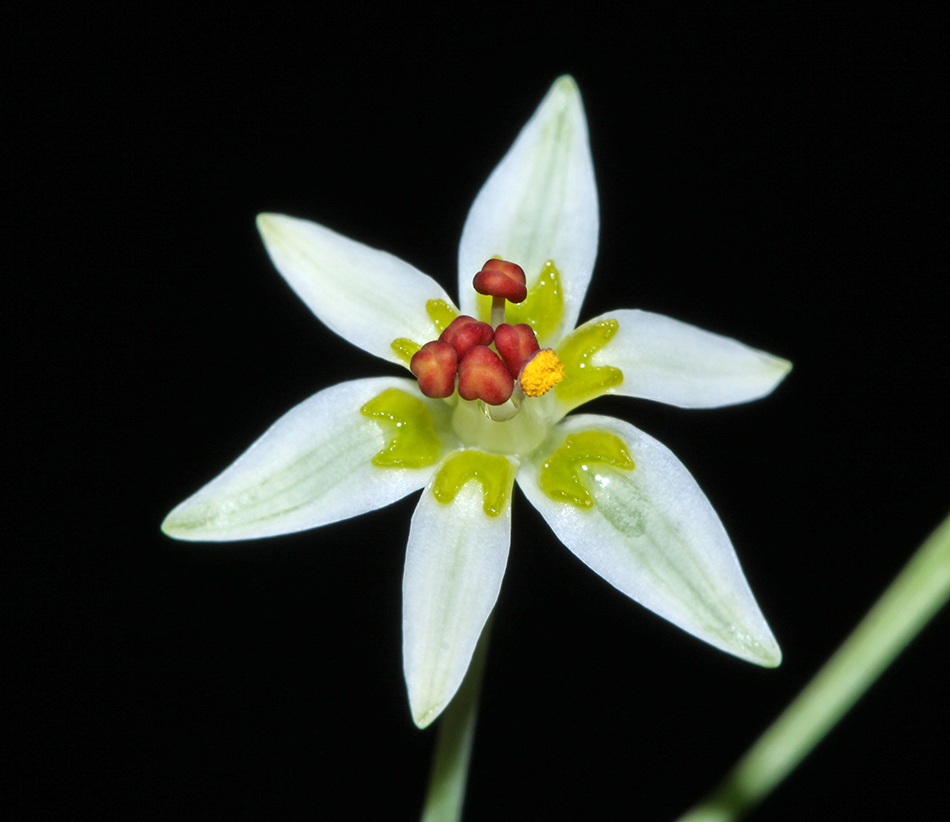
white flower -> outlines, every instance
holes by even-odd
[[[518,263],[527,274],[528,298],[509,310],[512,322],[529,322],[542,346],[552,347],[566,369],[563,381],[542,396],[517,396],[500,408],[457,396],[433,400],[421,394],[416,380],[392,377],[350,381],[322,390],[284,415],[226,471],[174,509],[163,523],[164,532],[179,539],[221,541],[257,538],[309,529],[385,506],[418,489],[424,489],[412,518],[403,583],[404,667],[413,719],[422,728],[438,716],[457,691],[499,592],[509,550],[512,489],[515,481],[567,548],[620,591],[696,636],[736,656],[766,666],[779,665],[781,654],[748,586],[721,521],[687,470],[665,447],[625,421],[594,415],[564,416],[575,407],[604,393],[634,396],[690,408],[723,406],[768,395],[791,368],[789,362],[665,316],[637,310],[617,310],[575,326],[593,269],[598,238],[598,206],[585,117],[576,83],[563,76],[555,84],[476,198],[464,226],[459,253],[460,312],[488,320],[491,298],[478,298],[470,283],[485,261],[495,257]],[[418,346],[435,339],[459,312],[442,287],[409,264],[308,221],[264,213],[257,223],[274,265],[322,322],[352,343],[388,361],[405,366]]]

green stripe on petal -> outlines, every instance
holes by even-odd
[[[716,513],[690,474],[667,448],[627,423],[608,417],[584,415],[564,419],[555,438],[530,461],[523,464],[518,475],[519,485],[562,542],[581,560],[619,590],[690,633],[723,650],[754,663],[770,667],[780,664],[781,652],[749,588],[730,541]],[[608,433],[621,440],[632,462],[590,459],[581,482],[594,501],[591,507],[552,498],[542,489],[541,474],[568,438],[589,432]]]
[[[223,541],[258,538],[305,530],[380,508],[425,485],[435,470],[431,437],[438,431],[439,442],[451,446],[456,441],[449,428],[448,411],[444,403],[421,398],[413,381],[393,378],[374,378],[343,383],[319,392],[284,415],[229,468],[172,511],[161,526],[165,533],[180,540]],[[412,407],[426,425],[422,434],[426,451],[421,460],[403,459],[403,467],[376,467],[374,457],[391,447],[392,433],[378,420],[361,412],[361,407],[392,390],[420,404]]]
[[[258,228],[275,267],[318,318],[332,330],[355,345],[390,362],[407,365],[401,353],[392,347],[393,340],[408,340],[421,344],[438,337],[440,330],[429,306],[436,301],[446,306],[446,313],[454,311],[451,299],[436,282],[407,263],[392,255],[347,238],[316,223],[279,214],[260,214],[257,220]]]
[[[474,476],[454,490],[454,496],[437,498],[434,489],[436,477],[422,495],[411,522],[403,585],[403,637],[404,669],[413,719],[419,727],[425,727],[436,719],[458,690],[468,668],[478,640],[497,599],[507,561],[510,539],[510,501],[515,465],[499,456],[506,466],[485,466],[498,472],[497,481],[506,483],[505,503],[499,512],[486,515],[484,485]]]
[[[555,328],[539,333],[541,345],[549,345],[574,327],[591,277],[597,249],[599,222],[597,195],[585,116],[577,85],[570,76],[558,79],[474,200],[464,226],[459,251],[459,291],[462,313],[479,316],[472,279],[486,261],[495,256],[519,264],[527,274],[529,291],[542,276],[550,259],[558,269],[564,308]]]

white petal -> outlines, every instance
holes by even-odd
[[[466,482],[449,505],[439,501],[433,495],[432,482],[424,491],[412,519],[407,551],[403,588],[403,638],[404,668],[412,714],[418,727],[425,727],[438,716],[456,693],[469,666],[475,647],[498,596],[507,561],[510,541],[510,492],[514,470],[512,465],[507,503],[497,516],[488,516],[483,509],[483,487],[475,480]]]
[[[437,430],[449,430],[445,403],[423,399],[413,381],[394,378],[373,378],[342,383],[317,393],[285,414],[224,472],[170,512],[161,529],[177,539],[200,541],[227,541],[279,535],[312,528],[386,506],[426,484],[436,465],[418,468],[374,467],[371,459],[391,442],[392,435],[359,409],[386,389],[397,388],[417,397],[433,415]],[[452,436],[442,433],[441,441],[455,444]]]
[[[257,219],[257,225],[275,267],[318,318],[332,330],[352,343],[377,356],[398,364],[405,365],[390,346],[395,339],[404,338],[422,344],[438,337],[440,333],[426,311],[427,300],[442,300],[453,307],[451,299],[435,281],[395,256],[354,241],[313,222],[277,214],[260,214]]]
[[[590,324],[613,318],[620,322],[617,334],[591,358],[594,365],[609,365],[622,369],[624,381],[609,392],[615,394],[650,399],[685,408],[709,408],[741,403],[764,397],[774,389],[790,371],[792,363],[732,339],[662,315],[640,310],[618,310],[593,319]]]
[[[552,260],[560,273],[565,299],[564,316],[548,342],[556,340],[575,326],[596,258],[599,224],[598,203],[586,120],[577,84],[567,75],[557,80],[500,164],[496,167],[474,201],[464,226],[459,253],[460,304],[464,313],[475,315],[475,295],[471,280],[486,261],[495,255],[524,267],[530,289],[547,260]]]
[[[565,434],[594,430],[612,433],[624,442],[635,465],[631,471],[615,468],[591,460],[579,470],[595,504],[589,509],[551,499],[539,487],[539,471],[552,452],[550,447],[520,469],[517,482],[563,543],[597,573],[628,596],[692,634],[725,651],[752,662],[771,667],[780,664],[781,652],[753,597],[729,539],[714,509],[686,469],[666,447],[627,423],[608,417],[582,415],[568,418],[558,427],[557,447]]]

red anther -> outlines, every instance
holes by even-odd
[[[446,398],[452,395],[455,389],[455,379],[457,372],[458,358],[454,348],[447,343],[440,341],[431,341],[422,346],[413,356],[410,362],[410,370],[417,377],[421,393],[430,398]]]
[[[440,341],[450,344],[455,350],[460,361],[470,349],[477,345],[488,346],[493,342],[494,332],[491,326],[487,323],[479,321],[469,315],[460,315],[448,325],[439,338]]]
[[[501,405],[509,399],[513,390],[513,379],[498,355],[485,346],[474,346],[459,363],[459,383],[458,388],[460,396],[466,400],[480,399],[489,405]]]
[[[525,300],[527,293],[525,273],[517,264],[497,259],[489,259],[474,277],[473,286],[478,293],[495,297],[502,297],[513,303],[519,303]]]
[[[515,325],[503,324],[499,325],[495,331],[495,346],[503,360],[508,371],[513,378],[517,378],[526,359],[535,352],[539,350],[539,343],[531,327],[525,323]]]

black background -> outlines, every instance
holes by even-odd
[[[169,541],[157,529],[168,510],[227,465],[284,410],[341,379],[398,373],[323,329],[270,266],[252,223],[260,210],[306,217],[406,259],[454,292],[457,242],[470,201],[557,75],[574,74],[588,114],[601,206],[601,250],[582,320],[619,306],[667,313],[793,360],[795,370],[769,399],[733,408],[691,412],[633,400],[599,400],[587,410],[627,418],[670,447],[691,470],[721,515],[786,657],[779,670],[760,670],[707,647],[626,600],[573,558],[521,496],[516,498],[511,559],[496,614],[465,819],[672,819],[706,792],[819,667],[948,509],[946,410],[948,276],[946,269],[946,137],[937,127],[947,98],[936,82],[942,50],[933,19],[872,3],[846,14],[817,4],[733,3],[700,10],[667,3],[624,10],[389,13],[264,5],[241,17],[231,10],[112,9],[61,16],[6,12],[11,186],[7,252],[11,424],[3,438],[13,499],[8,504],[10,699],[3,773],[20,818],[270,819],[279,818],[417,819],[434,736],[411,725],[400,667],[400,574],[415,495],[382,511],[315,531],[261,542],[207,547]],[[750,819],[911,818],[947,801],[947,614],[943,613],[796,773]]]

